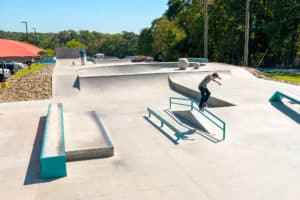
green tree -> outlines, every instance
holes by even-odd
[[[185,34],[183,30],[178,27],[174,21],[170,21],[163,17],[159,20],[157,20],[153,26],[153,42],[152,46],[153,52],[153,56],[166,61],[173,60],[177,60],[180,53],[177,48],[180,43],[185,39]]]
[[[152,45],[153,41],[152,30],[149,28],[145,28],[141,31],[137,44],[137,50],[138,54],[148,56],[152,56]]]
[[[295,0],[277,1],[265,0],[256,1],[253,5],[253,12],[252,23],[256,26],[253,26],[253,35],[255,36],[252,41],[254,48],[250,49],[252,50],[253,63],[257,63],[257,60],[260,60],[265,51],[267,53],[265,57],[263,65],[273,66],[276,65],[294,65],[297,52],[297,32],[298,26],[300,22],[300,16],[299,12],[300,8],[300,2]]]
[[[72,40],[77,40],[78,38],[78,33],[76,31],[72,30],[67,30],[63,31],[60,31],[58,34],[58,41],[60,46],[65,46],[67,43],[68,42]]]
[[[166,16],[168,20],[172,20],[176,19],[179,15],[179,14],[184,8],[185,0],[169,0],[167,4],[168,6],[168,8],[166,12],[165,13]]]
[[[82,43],[78,41],[73,39],[73,40],[70,41],[66,43],[66,47],[75,47],[82,48],[86,48],[86,46]]]
[[[108,56],[114,56],[116,57],[123,58],[127,56],[135,55],[137,47],[138,35],[135,34],[131,32],[125,32],[125,31],[119,34],[108,34],[104,35],[99,50],[101,52]]]
[[[228,63],[235,64],[242,64],[244,38],[245,8],[245,2],[230,0],[232,1],[222,0],[216,0],[214,4],[209,7],[209,55],[210,59],[215,61]]]

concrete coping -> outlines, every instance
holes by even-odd
[[[64,144],[63,139],[64,141],[63,134],[63,111],[62,104],[49,104],[47,116],[46,125],[44,133],[43,143],[42,148],[41,157],[52,157],[64,154]]]
[[[78,77],[86,78],[87,77],[112,77],[129,76],[143,75],[147,76],[160,75],[166,74],[171,75],[176,74],[180,75],[185,74],[201,74],[210,73],[213,71],[209,70],[199,70],[195,69],[181,70],[178,68],[174,68],[173,70],[161,71],[146,72],[134,73],[124,73],[106,74],[102,74],[98,75],[96,74],[82,73],[78,73]],[[223,73],[227,74],[231,74],[231,70],[214,70],[214,72],[217,72],[223,74]]]

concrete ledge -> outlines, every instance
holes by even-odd
[[[208,58],[187,58],[188,61],[191,62],[206,63],[210,62],[209,61]]]
[[[66,157],[64,145],[64,135],[63,112],[63,104],[49,104],[44,133],[42,144],[40,159],[41,169],[41,176],[44,178],[53,178],[66,176],[67,172],[66,171]]]
[[[73,161],[91,159],[110,157],[114,155],[114,148],[106,130],[101,121],[99,117],[95,111],[89,112],[83,112],[65,113],[66,135],[66,157],[67,161]]]
[[[282,98],[285,98],[295,103],[300,104],[300,97],[297,97],[296,95],[288,93],[289,92],[282,93],[284,92],[276,91],[273,95],[273,96],[268,100],[272,102],[281,101]]]

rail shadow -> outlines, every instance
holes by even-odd
[[[300,124],[300,113],[293,109],[289,107],[285,104],[280,101],[276,102],[274,102],[270,101],[271,105],[283,113],[291,119],[297,123]]]
[[[188,129],[187,131],[178,133],[174,133],[174,135],[176,138],[176,139],[164,130],[160,126],[156,124],[146,116],[142,117],[151,124],[168,139],[175,145],[178,145],[180,141],[185,140],[195,140],[188,137],[194,134],[195,134],[199,135],[212,142],[215,143],[215,144],[220,142],[223,141],[215,137],[215,135],[199,130],[188,125],[187,125],[179,120],[178,119],[174,119],[175,121],[184,127]],[[172,118],[175,116],[171,116]]]
[[[161,127],[157,125],[146,116],[143,116],[143,118],[151,124],[159,131],[168,139],[175,145],[178,145],[179,143],[176,139],[172,138],[172,136],[168,134],[168,133],[163,130],[162,129]]]

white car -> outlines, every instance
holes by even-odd
[[[11,76],[11,70],[7,68],[5,64],[1,63],[0,64],[0,81],[1,83],[4,79],[5,78],[9,78],[7,77]]]
[[[13,62],[14,66],[18,69],[25,69],[25,65],[22,63],[17,62]]]

